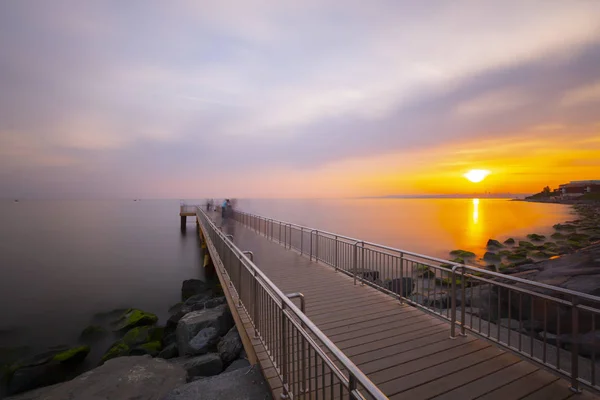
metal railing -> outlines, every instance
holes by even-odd
[[[388,399],[304,314],[304,297],[299,293],[284,295],[252,261],[253,256],[252,252],[245,252],[236,247],[231,236],[221,232],[200,206],[197,210],[197,216],[209,249],[214,256],[218,255],[218,266],[229,278],[232,287],[239,299],[239,306],[244,308],[254,325],[255,337],[259,338],[283,383],[284,397],[295,399],[314,399],[337,398],[361,400],[366,399],[381,400]],[[290,298],[300,298],[302,310],[295,306]]]
[[[596,357],[600,346],[600,331],[596,337],[596,322],[600,309],[600,297],[590,295],[512,276],[402,250],[291,223],[242,212],[234,211],[235,220],[264,236],[315,261],[328,265],[352,277],[355,283],[368,284],[390,295],[449,321],[451,338],[455,338],[458,330],[461,336],[469,331],[492,341],[516,354],[533,361],[552,371],[570,379],[572,390],[579,391],[579,383],[599,391]]]

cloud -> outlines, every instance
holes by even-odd
[[[562,99],[561,103],[563,106],[570,107],[593,102],[600,102],[600,80],[568,91]]]

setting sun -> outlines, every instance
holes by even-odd
[[[483,181],[490,173],[490,171],[486,170],[474,169],[463,175],[465,178],[474,183],[477,183]]]

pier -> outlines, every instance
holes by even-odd
[[[598,376],[595,338],[590,344],[576,339],[566,347],[548,334],[540,338],[539,330],[554,328],[578,338],[580,333],[594,332],[600,310],[600,298],[435,258],[268,218],[236,211],[223,221],[218,213],[207,212],[198,206],[182,205],[181,213],[194,213],[199,230],[225,293],[251,362],[259,364],[275,396],[296,399],[558,399],[598,399]],[[591,347],[593,353],[584,355],[582,346]],[[533,327],[533,320],[542,321],[543,327]]]

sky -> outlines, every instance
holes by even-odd
[[[214,1],[21,0],[0,2],[0,198],[58,198],[350,197],[410,194],[533,193],[574,179],[600,179],[600,2],[591,0],[559,1],[336,1],[226,0]],[[462,176],[471,169],[489,169],[490,174],[482,183],[471,183]]]

